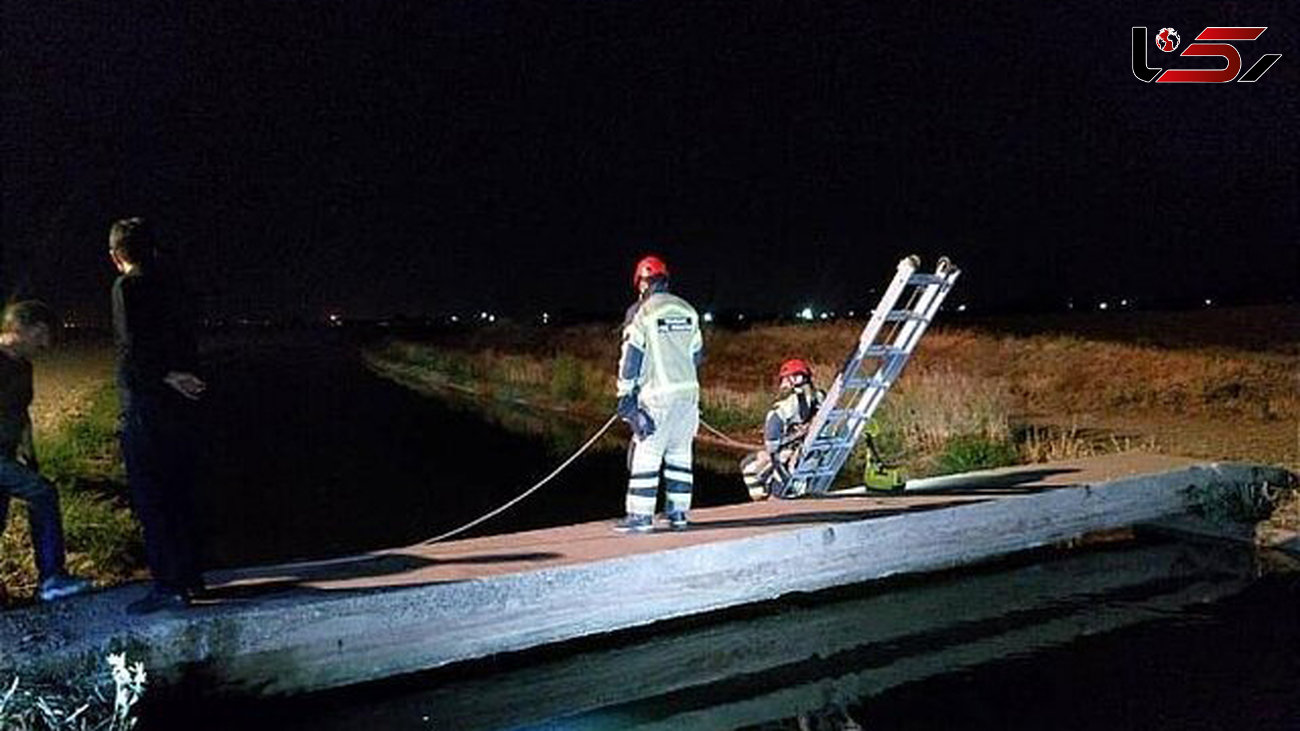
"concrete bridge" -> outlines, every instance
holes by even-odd
[[[145,589],[136,584],[65,602],[0,614],[0,674],[57,675],[97,664],[108,651],[126,650],[164,682],[199,673],[214,688],[252,694],[292,694],[343,686],[767,601],[789,594],[811,592],[893,576],[953,568],[1117,528],[1158,524],[1250,540],[1252,527],[1208,522],[1193,515],[1196,504],[1265,484],[1284,485],[1295,478],[1280,468],[1242,464],[1207,464],[1157,455],[1123,454],[915,481],[903,494],[880,496],[851,491],[822,499],[735,505],[695,511],[690,531],[619,536],[601,522],[387,550],[334,560],[209,573],[213,599],[185,612],[129,618],[123,608]],[[1276,538],[1296,546],[1294,535]]]

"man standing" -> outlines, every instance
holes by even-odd
[[[192,593],[202,589],[193,506],[194,458],[194,404],[207,386],[194,373],[198,354],[176,285],[156,268],[156,242],[146,222],[138,217],[114,222],[109,233],[110,256],[121,275],[114,283],[112,293],[113,320],[118,359],[117,373],[122,405],[122,447],[134,508],[144,530],[146,559],[155,583],[150,593],[128,606],[129,613],[138,614],[188,607]]]
[[[5,528],[10,498],[16,497],[27,502],[30,529],[39,577],[38,595],[44,601],[51,601],[91,589],[90,581],[67,574],[65,567],[65,549],[59,498],[55,488],[40,475],[34,447],[29,408],[33,398],[33,373],[30,359],[37,351],[48,347],[55,324],[53,315],[47,306],[37,301],[22,301],[5,308],[0,324],[0,532]]]
[[[703,353],[703,341],[698,314],[688,302],[668,292],[668,269],[661,259],[648,255],[635,266],[633,280],[640,302],[626,319],[617,382],[618,414],[631,426],[633,437],[625,517],[614,526],[617,532],[647,532],[652,530],[661,469],[664,477],[667,518],[672,529],[686,530],[692,495],[692,448],[699,421],[699,386],[696,372]]]

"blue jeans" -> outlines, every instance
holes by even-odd
[[[37,569],[42,580],[65,572],[65,548],[58,494],[52,485],[37,473],[16,461],[6,457],[0,457],[0,532],[6,524],[10,499],[15,497],[26,502],[28,506],[29,521]]]
[[[132,497],[132,506],[143,528],[146,560],[155,583],[161,590],[174,591],[201,588],[202,582],[198,552],[194,500],[194,443],[191,424],[184,406],[169,402],[169,394],[141,394],[135,391],[126,399],[122,419],[121,445]]]

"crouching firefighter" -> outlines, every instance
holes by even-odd
[[[699,422],[699,390],[697,371],[704,350],[698,312],[684,300],[668,292],[668,270],[663,261],[650,255],[637,263],[632,280],[640,298],[629,312],[624,326],[617,384],[618,414],[630,425],[633,437],[629,457],[629,476],[625,517],[614,526],[617,532],[646,532],[652,530],[661,473],[664,481],[666,513],[671,529],[685,530],[692,497],[692,446]]]
[[[790,473],[798,459],[800,445],[806,434],[809,425],[826,395],[815,387],[811,368],[804,359],[788,359],[779,367],[778,380],[782,395],[773,405],[766,417],[764,425],[764,451],[752,453],[741,460],[741,472],[752,500],[763,500],[769,497],[791,497]]]

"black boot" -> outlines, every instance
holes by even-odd
[[[155,586],[145,596],[129,604],[126,609],[127,613],[133,615],[142,615],[164,610],[181,610],[190,607],[190,600],[186,592],[178,590],[164,589]]]

